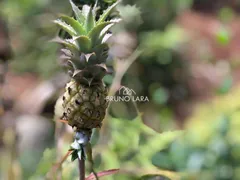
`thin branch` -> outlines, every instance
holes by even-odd
[[[46,178],[51,178],[52,180],[55,175],[58,169],[60,169],[62,165],[71,154],[73,151],[71,150],[69,150],[64,156],[61,160],[61,161],[53,165],[50,171],[47,173]]]
[[[57,166],[54,168],[58,169],[61,165],[62,167],[63,162],[67,159],[69,155],[72,155],[70,154],[74,151],[70,150],[69,150],[61,160],[58,164],[57,162]]]
[[[111,170],[107,170],[100,172],[98,172],[97,175],[99,177],[107,176],[115,174],[119,172],[119,169],[109,169]],[[93,174],[95,173],[91,173],[86,179],[87,180],[92,180],[96,179],[96,175]]]
[[[132,64],[133,64],[142,53],[142,51],[138,49],[136,49],[131,55],[131,56],[124,60],[117,60],[116,67],[116,73],[111,86],[108,94],[109,96],[113,96],[121,86],[121,82],[124,75]],[[100,140],[104,145],[104,137],[107,137],[103,134],[105,133],[108,126],[108,122],[107,121],[109,114],[106,114],[106,116],[100,132]],[[109,106],[110,108],[110,105]]]
[[[134,175],[140,177],[146,175],[146,174],[151,175],[162,175],[166,176],[171,179],[178,180],[180,180],[181,174],[183,175],[185,173],[179,173],[172,171],[165,170],[159,169],[153,167],[149,169],[145,169],[139,168],[135,169],[134,167],[134,169],[126,167],[119,170],[120,175],[121,174],[125,174]]]
[[[120,88],[122,79],[124,75],[132,64],[133,64],[136,59],[141,55],[142,51],[141,51],[137,49],[137,50],[134,51],[130,57],[125,60],[118,60],[116,66],[118,66],[114,69],[116,69],[116,74],[114,78],[113,83],[111,86],[110,90],[109,91],[109,96],[113,96],[117,91]]]

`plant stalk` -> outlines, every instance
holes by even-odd
[[[84,157],[82,157],[80,158],[82,159],[78,158],[79,174],[79,180],[85,180],[85,161]]]

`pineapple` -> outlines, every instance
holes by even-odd
[[[70,0],[71,5],[75,16],[75,18],[63,15],[59,19],[54,21],[60,28],[68,33],[71,38],[69,39],[64,39],[56,38],[57,42],[63,45],[62,51],[64,60],[66,61],[66,67],[71,78],[70,82],[66,86],[64,95],[62,97],[63,114],[61,119],[66,120],[70,126],[75,127],[77,131],[86,130],[90,130],[93,128],[100,128],[102,124],[108,104],[106,98],[108,91],[102,79],[108,71],[105,64],[108,56],[108,52],[109,48],[106,42],[111,35],[112,34],[108,33],[110,28],[120,20],[116,19],[107,22],[106,19],[111,12],[117,4],[117,2],[104,11],[102,15],[96,20],[96,4],[93,8],[87,5],[84,5],[81,10]]]

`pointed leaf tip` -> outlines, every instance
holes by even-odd
[[[110,24],[114,24],[111,22],[104,22],[102,23],[101,23],[94,27],[89,33],[90,34],[88,34],[92,41],[92,45],[96,45],[98,42],[99,39],[101,41],[102,39],[100,38],[104,38],[101,36],[105,33],[102,34],[103,29],[104,30],[106,34],[107,31],[105,31],[106,29],[104,28],[108,27],[112,27],[111,26]],[[110,26],[108,26],[109,24]]]
[[[100,17],[97,23],[98,24],[99,24],[105,21],[106,19],[110,14],[114,8],[118,5],[119,1],[118,1],[112,5],[104,11],[104,12]]]
[[[74,29],[78,36],[79,35],[85,35],[86,33],[85,29],[84,28],[81,23],[80,23],[76,20],[73,18],[69,16],[63,15],[60,16],[62,20],[68,24]]]
[[[60,19],[55,20],[53,22],[59,26],[61,28],[72,36],[76,36],[77,34],[77,33],[72,26],[68,24],[64,21]]]
[[[65,40],[58,37],[55,38],[51,40],[51,42],[55,42],[63,45],[67,48],[72,51],[78,51],[79,49],[77,45],[68,40]]]
[[[70,3],[75,16],[79,23],[80,22],[82,24],[84,24],[85,20],[85,19],[84,15],[83,15],[81,10],[74,4],[72,0],[69,0]]]
[[[88,8],[86,13],[85,28],[88,33],[91,29],[92,31],[92,29],[95,25],[95,18],[92,7],[89,7],[88,5],[89,10]]]

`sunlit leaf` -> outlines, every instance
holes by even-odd
[[[90,41],[89,37],[85,36],[79,36],[77,37],[73,40],[77,41],[78,44],[81,51],[86,53],[90,50],[91,46],[91,39]]]
[[[63,45],[73,52],[80,50],[79,49],[79,47],[75,44],[74,40],[68,40],[62,39],[58,37],[52,40],[51,41],[51,42],[55,42]]]
[[[61,28],[72,36],[77,36],[77,33],[72,26],[63,21],[59,19],[58,20],[54,20],[55,25],[56,24]]]
[[[77,19],[81,24],[84,24],[85,20],[85,18],[79,8],[74,4],[72,0],[69,0],[71,4],[72,8]]]
[[[60,16],[62,20],[71,26],[77,33],[77,35],[86,35],[86,32],[83,26],[77,21],[73,18],[65,15],[62,15]]]
[[[114,23],[111,22],[105,22],[101,23],[94,27],[89,33],[90,34],[88,34],[92,41],[92,43],[94,46],[97,42],[98,39],[99,41],[99,38],[103,29],[107,27],[109,25]]]
[[[90,8],[86,17],[85,25],[85,29],[87,30],[88,33],[91,29],[92,31],[92,29],[95,25],[95,19],[92,8]]]

